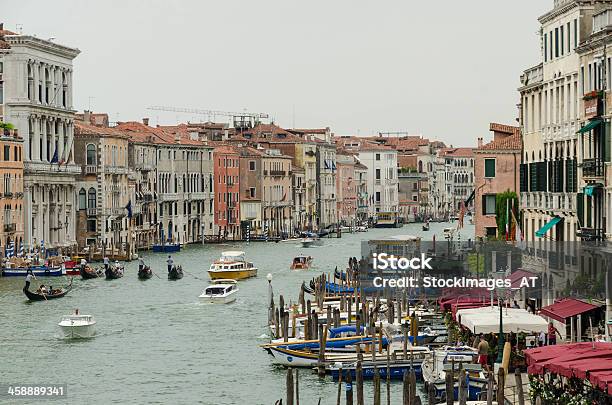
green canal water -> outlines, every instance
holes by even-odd
[[[297,243],[231,243],[220,245],[189,246],[173,257],[188,273],[181,281],[166,280],[165,254],[144,253],[145,259],[161,277],[143,281],[136,279],[137,262],[128,263],[123,279],[108,281],[102,279],[86,280],[74,277],[74,290],[63,299],[28,304],[21,290],[24,281],[20,278],[0,278],[0,384],[67,384],[67,396],[56,403],[77,404],[108,404],[117,403],[140,404],[272,404],[284,396],[286,371],[272,364],[272,358],[257,345],[266,342],[267,298],[267,273],[273,273],[274,295],[283,294],[286,300],[297,298],[300,283],[323,271],[331,272],[335,266],[344,268],[349,256],[359,256],[360,241],[398,234],[420,235],[429,239],[435,234],[442,239],[443,228],[454,225],[432,222],[430,232],[422,233],[420,224],[410,224],[398,229],[371,229],[368,233],[345,234],[339,239],[325,239],[323,246],[305,250]],[[208,283],[207,269],[223,250],[244,250],[259,269],[258,277],[240,282],[237,302],[227,305],[199,304],[198,296]],[[328,378],[321,380],[305,368],[300,373],[300,405],[328,404],[335,404],[337,385]],[[89,340],[68,340],[63,338],[57,325],[62,315],[70,313],[77,307],[82,313],[95,315],[98,335]],[[304,272],[289,271],[291,258],[305,251],[314,257],[314,268]],[[401,385],[393,383],[392,388],[392,404],[401,398]],[[473,239],[473,226],[468,226],[461,231],[461,240]],[[68,282],[64,278],[43,279],[44,284],[60,285]],[[40,403],[45,401],[13,401],[0,394],[0,403]],[[367,396],[372,397],[369,382],[365,387]]]

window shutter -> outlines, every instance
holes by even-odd
[[[523,192],[527,192],[528,190],[528,174],[527,165],[525,164],[520,164],[520,191]]]
[[[584,206],[583,193],[577,193],[577,215],[580,227],[584,226]]]
[[[486,195],[483,195],[482,198],[482,214],[485,215],[486,215]]]

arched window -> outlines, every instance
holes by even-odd
[[[84,188],[81,188],[79,192],[79,209],[82,210],[86,209],[87,207],[87,205],[86,192]]]
[[[88,194],[88,208],[96,208],[96,191],[93,187],[89,189]]]
[[[96,148],[94,144],[88,144],[86,148],[86,165],[96,165]]]
[[[418,163],[418,169],[419,173],[422,173],[423,171],[423,163],[424,162],[420,161]]]

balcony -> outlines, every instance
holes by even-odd
[[[16,224],[14,223],[7,223],[9,224],[4,224],[4,225],[3,229],[5,233],[12,233],[16,232]]]
[[[159,196],[160,201],[164,202],[169,201],[175,201],[179,199],[179,194],[177,193],[160,193]]]
[[[5,191],[3,194],[4,197],[7,198],[11,198],[13,197],[13,193],[10,191]]]
[[[112,216],[119,217],[125,215],[127,212],[128,211],[124,208],[106,208],[105,210],[105,214],[108,216]]]
[[[58,175],[79,174],[83,172],[80,167],[73,164],[63,164],[61,167],[61,171],[58,171],[58,164],[52,164],[47,161],[25,161],[24,164],[24,172],[34,174],[40,173],[41,174],[51,174]]]
[[[95,217],[97,214],[97,208],[93,207],[94,208],[87,208],[86,212],[88,217]]]
[[[598,159],[584,159],[582,166],[583,173],[583,177],[588,178],[586,177],[593,178],[603,177],[604,169],[604,165],[602,160]]]
[[[599,241],[603,240],[604,232],[603,234],[603,229],[599,229],[582,227],[577,231],[576,232],[576,236],[581,238],[583,242],[584,241]]]
[[[286,171],[282,170],[270,170],[270,176],[285,176],[287,175]]]
[[[201,192],[191,192],[193,193],[189,193],[189,199],[194,200],[204,200],[207,198],[208,194],[209,193]]]
[[[135,164],[135,166],[136,170],[145,171],[149,171],[153,170],[153,166],[151,164],[140,162],[139,162]]]
[[[84,173],[87,174],[96,174],[97,172],[97,166],[95,165],[86,165],[84,168]]]

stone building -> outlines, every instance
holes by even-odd
[[[95,124],[91,113],[87,111],[75,121],[75,143],[74,147],[75,163],[81,168],[81,173],[77,178],[76,186],[77,194],[77,243],[81,251],[86,247],[104,256],[124,258],[131,258],[135,251],[130,213],[127,208],[129,203],[133,214],[134,191],[130,186],[128,179],[129,170],[128,159],[129,136],[124,132],[108,127],[108,117],[102,120],[102,124]]]
[[[430,204],[432,213],[435,217],[442,218],[458,215],[462,202],[466,203],[466,207],[469,211],[473,206],[474,178],[474,157],[472,148],[455,148],[451,147],[439,149],[434,165],[434,169]]]
[[[357,220],[357,195],[358,181],[356,177],[355,165],[357,163],[353,154],[339,149],[336,154],[337,175],[336,176],[336,195],[338,220],[341,224],[350,225],[354,225]]]
[[[3,180],[0,186],[0,212],[2,226],[0,228],[0,256],[5,256],[7,248],[13,247],[13,253],[18,254],[24,240],[24,221],[23,156],[23,140],[18,134],[17,130],[0,130],[0,174]]]
[[[155,168],[157,188],[153,191],[157,196],[157,236],[160,241],[186,244],[203,242],[205,235],[213,235],[213,207],[212,148],[205,145],[182,126],[157,128],[148,126],[148,119],[144,119],[142,123],[136,122],[120,123],[116,128],[129,134],[134,145],[134,149],[143,153],[151,151],[137,146],[146,143],[154,145],[156,153]],[[150,190],[150,182],[143,191]],[[148,227],[143,224],[141,234]],[[149,162],[154,161],[149,157]]]
[[[366,223],[368,219],[369,201],[368,185],[367,178],[368,168],[356,159],[354,170],[355,171],[356,193],[357,200],[356,204],[357,210],[356,215],[357,223],[360,224]]]
[[[280,150],[276,149],[266,149],[262,157],[262,161],[263,173],[261,185],[262,189],[262,207],[263,211],[262,218],[265,227],[269,230],[269,234],[275,236],[280,236],[289,234],[293,231],[292,220],[292,215],[291,211],[293,207],[292,196],[292,175],[291,170],[292,162],[292,158],[281,154]]]
[[[74,162],[74,115],[72,95],[73,87],[73,61],[79,53],[78,49],[68,47],[30,35],[18,34],[5,30],[0,24],[0,70],[2,77],[1,115],[6,122],[13,123],[24,140],[24,186],[25,190],[24,213],[24,237],[26,250],[42,243],[48,251],[59,250],[66,252],[76,247],[76,230],[75,181],[80,169]]]
[[[248,146],[236,147],[236,149],[240,156],[239,168],[240,174],[239,192],[240,204],[240,219],[242,231],[242,235],[246,238],[246,230],[247,224],[251,236],[255,237],[263,235],[263,220],[262,198],[263,190],[262,186],[263,180],[263,168],[262,157],[264,152]]]
[[[416,169],[412,170],[400,169],[398,173],[398,193],[400,213],[405,222],[412,222],[423,219],[427,206],[426,202],[422,201],[423,193],[422,187],[427,186],[427,174],[419,172]]]
[[[484,145],[482,138],[478,138],[478,148],[474,151],[475,163],[474,169],[475,175],[475,208],[474,217],[476,238],[499,237],[504,235],[506,229],[498,229],[496,213],[496,202],[497,194],[509,191],[515,192],[520,199],[519,187],[520,183],[520,164],[522,153],[522,141],[519,127],[490,123],[490,129],[493,133],[493,140]],[[519,207],[515,207],[517,212]]]

